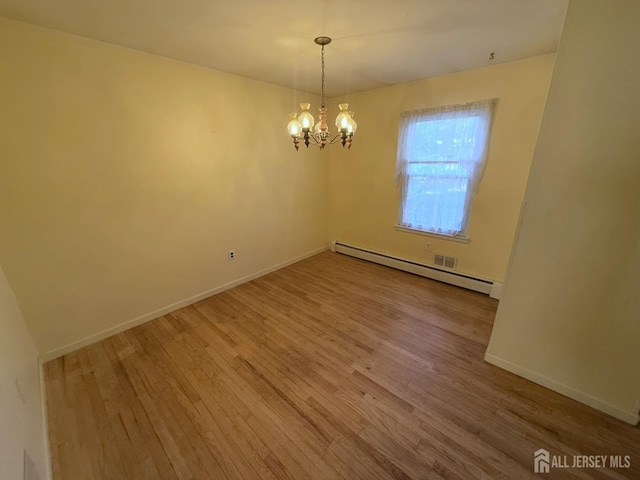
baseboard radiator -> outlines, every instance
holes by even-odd
[[[493,282],[488,280],[482,279],[451,271],[440,269],[434,266],[422,264],[417,262],[377,252],[337,241],[336,240],[335,247],[336,252],[411,273],[439,281],[486,294],[490,294],[492,290]]]

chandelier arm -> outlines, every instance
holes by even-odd
[[[329,144],[333,144],[337,142],[341,137],[341,135],[342,134],[338,133],[329,141],[328,142]]]

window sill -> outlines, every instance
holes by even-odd
[[[468,244],[470,242],[470,238],[466,236],[458,235],[460,236],[454,236],[423,231],[402,226],[396,224],[395,229],[402,232],[422,235],[425,236],[462,243]]]

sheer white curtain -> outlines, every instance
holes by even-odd
[[[402,198],[399,216],[399,226],[452,236],[463,235],[466,229],[471,200],[483,172],[487,154],[491,117],[494,99],[462,104],[405,112],[401,115],[396,166],[396,181],[401,189]]]

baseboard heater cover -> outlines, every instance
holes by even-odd
[[[366,249],[337,241],[336,240],[335,247],[336,252],[393,268],[464,288],[486,294],[490,294],[492,289],[493,282],[463,274],[442,270],[436,267]]]

